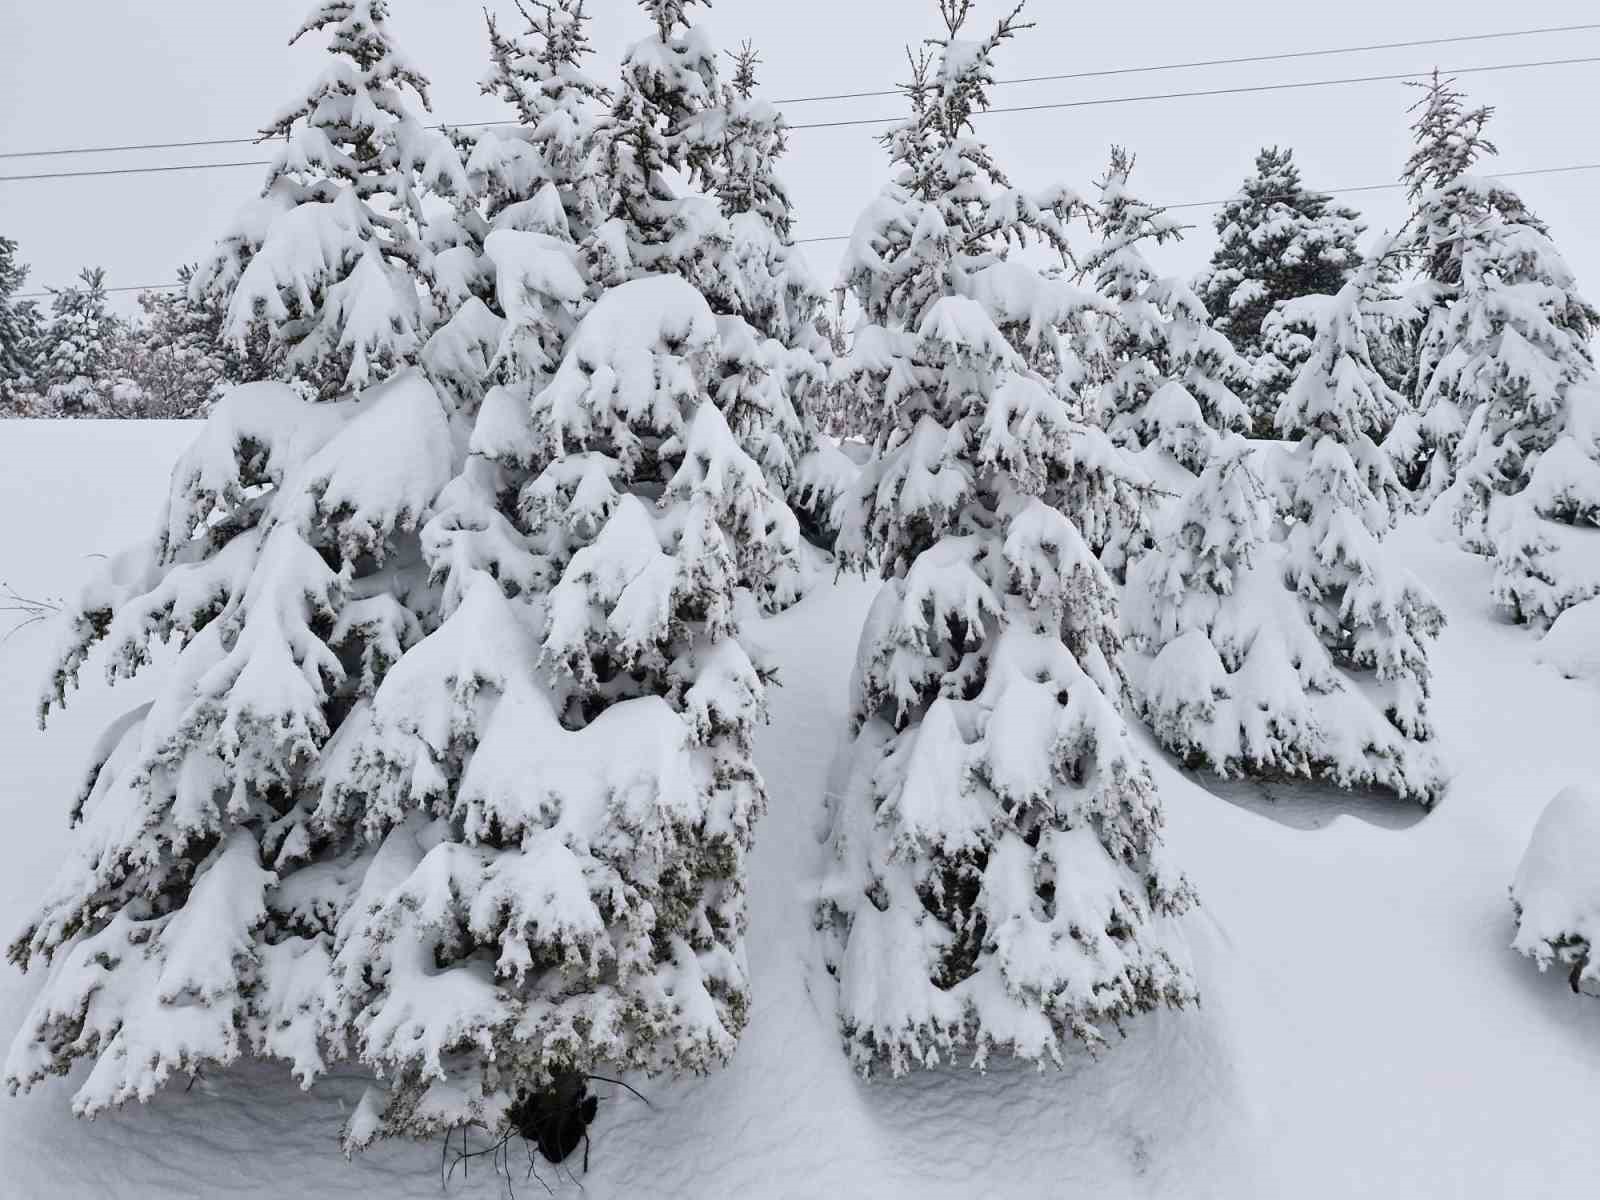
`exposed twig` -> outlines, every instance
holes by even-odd
[[[8,583],[0,582],[0,613],[19,613],[20,620],[0,638],[0,646],[23,628],[42,622],[62,610],[62,601],[56,598],[36,598],[20,594]]]

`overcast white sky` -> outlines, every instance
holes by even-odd
[[[321,42],[285,45],[310,0],[159,0],[145,3],[0,1],[0,151],[249,134],[296,94],[320,68]],[[1018,182],[1060,181],[1089,192],[1111,142],[1126,143],[1139,153],[1135,182],[1147,199],[1167,203],[1218,199],[1234,191],[1261,144],[1293,145],[1309,184],[1329,188],[1391,181],[1405,158],[1408,91],[1396,82],[1345,87],[990,116],[979,127]],[[1595,0],[1540,0],[1513,6],[1481,0],[1358,0],[1293,6],[1266,0],[1094,4],[1031,0],[1037,26],[1002,52],[1002,78],[1600,21]],[[0,183],[0,232],[17,239],[34,269],[29,289],[68,282],[82,264],[104,265],[112,286],[168,282],[178,264],[203,255],[228,214],[262,182],[261,168],[144,176]],[[933,0],[719,0],[699,18],[724,47],[751,37],[764,53],[764,90],[774,98],[888,87],[904,76],[903,45],[934,31]],[[1443,47],[1000,88],[997,104],[1022,104],[1600,54],[1599,30]],[[1600,63],[1464,76],[1471,100],[1498,106],[1494,130],[1504,171],[1600,161]],[[475,88],[486,58],[480,0],[392,0],[393,24],[404,48],[433,80],[433,113],[446,122],[498,119],[506,113]],[[784,173],[798,208],[800,237],[843,234],[887,172],[871,129],[796,130]],[[1515,181],[1548,223],[1591,298],[1600,298],[1600,240],[1595,237],[1600,171]],[[0,160],[0,174],[261,158],[259,147]],[[609,79],[624,47],[645,32],[641,13],[631,0],[594,0],[597,74]],[[791,123],[898,113],[897,99],[786,105]],[[1184,213],[1199,227],[1165,259],[1169,269],[1191,272],[1211,250],[1210,211]],[[1404,220],[1401,192],[1350,196],[1375,231]],[[832,279],[838,248],[826,244],[805,249],[820,278]],[[978,0],[984,23],[998,15],[1002,0]]]

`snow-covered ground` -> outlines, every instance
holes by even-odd
[[[1562,970],[1542,976],[1514,951],[1508,888],[1541,809],[1561,787],[1600,778],[1600,689],[1538,662],[1531,633],[1496,622],[1487,607],[1487,566],[1429,538],[1418,521],[1395,534],[1396,544],[1451,619],[1434,653],[1436,722],[1455,778],[1441,807],[1421,821],[1391,820],[1367,803],[1299,788],[1275,800],[1253,787],[1204,790],[1146,744],[1164,790],[1171,846],[1204,902],[1186,921],[1204,998],[1200,1010],[1142,1018],[1096,1063],[1079,1054],[1065,1071],[955,1069],[866,1085],[850,1074],[833,1026],[831,986],[813,951],[809,916],[831,757],[841,735],[849,664],[873,586],[856,580],[821,590],[761,630],[783,673],[757,754],[773,795],[752,862],[750,951],[756,1011],[732,1068],[705,1081],[637,1081],[653,1107],[607,1086],[584,1187],[589,1197],[720,1196],[1531,1197],[1592,1195],[1600,1170],[1600,1141],[1591,1132],[1600,1084],[1600,1001],[1571,993]],[[0,1193],[10,1198],[439,1196],[439,1147],[384,1145],[348,1165],[336,1149],[340,1118],[362,1087],[349,1072],[304,1094],[278,1069],[247,1068],[169,1089],[152,1103],[81,1124],[70,1116],[65,1081],[0,1103]],[[154,519],[169,467],[193,430],[177,424],[0,422],[0,578],[23,594],[70,592],[92,568],[91,556],[120,548]],[[52,635],[36,625],[0,644],[0,929],[9,938],[49,879],[67,842],[66,811],[89,745],[103,722],[139,697],[93,684],[41,735],[32,714]],[[0,978],[0,1034],[9,1040],[38,984],[9,969]],[[505,1187],[480,1159],[450,1182],[451,1196],[496,1197]],[[578,1189],[544,1167],[556,1191]],[[545,1194],[518,1176],[518,1195]]]

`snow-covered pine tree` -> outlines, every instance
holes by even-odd
[[[723,290],[719,274],[732,240],[715,198],[682,191],[669,177],[670,172],[700,183],[714,178],[720,142],[710,135],[721,92],[715,49],[705,32],[689,20],[690,9],[706,0],[638,0],[656,26],[656,35],[633,46],[624,60],[621,85],[616,91],[603,144],[606,177],[610,188],[608,216],[586,245],[593,277],[602,284],[618,281],[635,272],[675,273],[692,283],[703,295],[716,296]]]
[[[1107,1024],[1197,995],[1180,940],[1162,919],[1190,903],[1189,886],[1162,862],[1160,797],[1120,715],[1119,631],[1113,587],[1087,542],[1137,504],[1102,433],[1074,423],[1053,382],[1035,366],[1063,321],[1096,303],[1042,270],[1031,253],[1065,252],[1063,223],[1079,202],[1062,188],[1033,193],[1012,186],[969,123],[987,104],[995,51],[1024,26],[1016,8],[980,40],[962,38],[966,0],[940,0],[947,35],[933,41],[908,89],[913,115],[884,138],[897,175],[856,223],[844,273],[863,310],[848,366],[877,389],[877,460],[866,469],[839,542],[849,563],[879,562],[886,581],[863,632],[853,686],[854,745],[830,840],[834,863],[817,909],[826,962],[839,981],[839,1018],[850,1059],[863,1072],[882,1062],[895,1074],[969,1053],[980,1066],[995,1051],[1059,1063],[1069,1037],[1096,1046]]]
[[[52,290],[51,316],[42,340],[39,368],[47,413],[64,417],[104,417],[125,415],[118,406],[124,392],[113,369],[122,323],[108,308],[103,268],[84,268],[79,275],[80,285]]]
[[[1416,146],[1405,175],[1416,203],[1410,245],[1427,275],[1421,294],[1428,307],[1418,377],[1422,392],[1418,459],[1426,463],[1425,494],[1446,496],[1464,548],[1495,557],[1493,599],[1516,619],[1545,628],[1567,608],[1600,593],[1600,571],[1590,563],[1600,514],[1600,385],[1589,344],[1600,314],[1577,290],[1576,279],[1555,246],[1545,225],[1506,184],[1469,173],[1479,157],[1496,149],[1482,134],[1492,109],[1465,112],[1459,92],[1435,74],[1420,104]]]
[[[605,187],[596,132],[608,91],[584,70],[584,59],[592,53],[584,0],[557,0],[517,8],[526,25],[520,32],[505,32],[493,14],[486,15],[491,66],[479,90],[508,104],[516,115],[513,123],[453,134],[464,156],[467,186],[455,195],[452,213],[434,218],[425,233],[435,300],[451,317],[431,337],[421,356],[432,377],[455,396],[462,414],[475,415],[486,391],[497,382],[537,382],[549,379],[588,297],[579,248],[605,216]],[[514,496],[524,479],[480,479],[501,496]],[[495,507],[492,497],[473,501],[472,507]]]
[[[227,305],[226,337],[240,346],[263,336],[274,351],[277,377],[308,386],[324,399],[377,383],[415,364],[435,317],[424,295],[434,266],[421,234],[428,222],[423,193],[457,194],[466,187],[462,165],[449,138],[421,123],[404,96],[409,88],[427,109],[427,80],[399,51],[388,29],[388,0],[320,0],[292,40],[326,30],[333,59],[306,92],[262,130],[262,138],[283,138],[261,198],[243,211],[192,280],[196,299]]]
[[[422,1135],[475,1120],[495,1129],[524,1124],[552,1094],[571,1094],[584,1073],[599,1068],[702,1073],[726,1062],[748,1017],[744,858],[766,795],[750,751],[768,677],[739,640],[746,582],[792,577],[795,519],[732,434],[715,401],[719,324],[705,296],[672,267],[711,267],[699,252],[728,244],[714,205],[675,190],[673,173],[686,167],[685,111],[657,108],[645,97],[693,97],[697,84],[665,77],[709,58],[710,46],[675,4],[646,3],[656,32],[629,51],[615,107],[632,116],[604,127],[601,161],[637,172],[622,188],[649,186],[624,203],[604,180],[611,211],[587,236],[569,267],[585,274],[578,300],[561,310],[551,287],[518,294],[546,312],[506,318],[553,332],[578,315],[552,374],[529,357],[482,401],[466,466],[440,502],[453,505],[423,531],[424,553],[443,588],[443,623],[402,658],[340,746],[323,803],[363,810],[363,828],[382,838],[383,887],[349,909],[334,946],[333,1020],[392,1082],[371,1091],[346,1132],[350,1147],[382,1134]],[[505,301],[507,239],[557,236],[498,229],[485,241]],[[509,507],[472,510],[462,495],[500,496],[485,477],[522,482]],[[551,269],[566,253],[545,242],[539,261]],[[418,987],[435,988],[440,1005],[418,1001]],[[571,179],[541,152],[541,171]]]
[[[113,682],[157,665],[153,697],[112,723],[93,752],[72,816],[77,833],[65,863],[9,952],[14,962],[46,973],[45,983],[11,1047],[5,1076],[14,1091],[89,1059],[73,1108],[84,1117],[131,1099],[148,1100],[171,1077],[254,1054],[285,1059],[307,1084],[350,1048],[351,1030],[325,1019],[335,930],[358,896],[367,902],[387,878],[359,837],[364,811],[336,809],[324,798],[337,776],[329,744],[362,720],[384,675],[419,636],[430,601],[417,549],[417,529],[452,469],[450,438],[440,400],[420,373],[408,372],[359,396],[313,404],[278,382],[245,385],[223,399],[175,467],[166,507],[148,539],[109,561],[67,612],[64,646],[41,714],[62,703],[97,646]]]
[[[1182,238],[1184,228],[1162,209],[1140,201],[1128,187],[1135,159],[1124,148],[1113,147],[1109,166],[1099,182],[1100,199],[1092,218],[1099,241],[1082,268],[1116,313],[1105,333],[1109,377],[1100,390],[1101,417],[1115,440],[1134,451],[1158,448],[1193,476],[1205,468],[1220,432],[1246,430],[1251,425],[1247,407],[1234,389],[1249,381],[1249,368],[1224,335],[1213,328],[1204,304],[1186,282],[1158,274],[1143,249]]]
[[[1438,777],[1401,730],[1374,704],[1349,663],[1336,661],[1313,627],[1306,607],[1286,583],[1286,546],[1272,539],[1266,489],[1253,472],[1251,444],[1236,437],[1222,447],[1185,497],[1160,526],[1155,544],[1128,570],[1127,624],[1135,648],[1129,665],[1138,709],[1160,742],[1188,765],[1223,776],[1311,777],[1348,787],[1381,787],[1429,802],[1437,796]]]
[[[34,406],[35,378],[41,329],[39,314],[33,301],[17,298],[26,283],[30,268],[17,259],[17,242],[0,235],[0,414],[14,416],[28,415]]]
[[[833,352],[823,321],[824,297],[792,240],[793,213],[787,192],[775,171],[788,135],[782,114],[756,94],[758,55],[748,42],[732,55],[735,71],[723,87],[720,107],[706,114],[703,139],[721,144],[708,179],[727,221],[731,245],[723,261],[721,294],[711,298],[720,318],[722,355],[717,401],[742,447],[762,465],[772,487],[786,495],[812,539],[826,546],[835,541],[834,506],[855,480],[859,468],[832,444],[819,438],[818,413],[825,403]]]
[[[1433,734],[1425,711],[1429,685],[1428,644],[1443,626],[1443,614],[1410,573],[1388,561],[1381,543],[1406,500],[1390,460],[1374,441],[1403,401],[1388,386],[1372,359],[1373,332],[1386,313],[1378,282],[1383,246],[1322,311],[1322,322],[1308,359],[1277,413],[1278,434],[1299,441],[1286,474],[1282,511],[1290,519],[1282,570],[1315,634],[1341,670],[1361,676],[1361,694],[1379,706],[1396,734],[1381,740],[1357,722],[1326,731],[1343,749],[1334,778],[1346,785],[1373,784],[1431,806],[1443,791],[1445,776],[1428,742]]]
[[[1600,522],[1600,382],[1589,349],[1600,315],[1578,292],[1575,278],[1546,234],[1532,227],[1490,221],[1477,226],[1464,249],[1460,293],[1445,323],[1455,349],[1434,374],[1440,391],[1471,411],[1459,449],[1454,518],[1465,547],[1495,557],[1493,600],[1516,620],[1546,628],[1565,610],[1600,593],[1600,566],[1594,562]]]
[[[494,959],[451,960],[467,935],[434,912],[411,909],[409,870],[437,843],[490,863],[486,850],[460,844],[468,804],[437,781],[459,781],[464,752],[482,731],[462,715],[505,717],[498,738],[524,747],[530,726],[490,705],[489,671],[526,671],[538,659],[492,578],[472,619],[441,628],[448,583],[422,533],[460,467],[450,405],[415,368],[353,395],[313,402],[278,382],[245,385],[219,401],[196,443],[178,462],[163,517],[148,540],[113,560],[77,601],[45,710],[64,701],[92,650],[102,646],[114,680],[151,666],[156,644],[176,650],[148,702],[114,723],[97,749],[72,819],[79,827],[73,852],[10,952],[14,961],[49,973],[6,1063],[12,1089],[29,1087],[84,1056],[93,1062],[73,1105],[84,1116],[133,1098],[148,1099],[171,1077],[252,1054],[286,1060],[307,1086],[336,1059],[356,1056],[409,1087],[470,1046],[489,1050],[491,1025],[508,1037]],[[540,908],[535,918],[550,940],[522,939],[523,906],[568,900],[559,849],[551,872],[530,875],[544,891],[489,873],[473,885],[496,893],[475,910],[478,928],[508,931],[507,979],[531,943],[541,963],[564,960],[575,910]],[[399,909],[418,939],[439,938],[441,950],[399,956],[347,986],[340,964],[373,952],[372,931]],[[345,1131],[352,1149],[378,1132],[381,1114],[367,1105]],[[338,37],[362,40],[377,5],[346,10]],[[533,772],[514,781],[535,808],[552,794]],[[326,112],[354,102],[337,84],[351,72],[334,68]],[[377,750],[416,753],[403,780]],[[368,1002],[363,988],[393,985],[394,1007]],[[413,722],[394,735],[380,719],[394,711]],[[393,931],[379,934],[391,950],[417,946]],[[458,1123],[461,1106],[439,1114],[441,1123]],[[504,527],[488,525],[481,540],[489,546]],[[476,638],[452,658],[452,638]]]
[[[1407,83],[1424,93],[1412,107],[1414,147],[1401,176],[1414,210],[1402,241],[1421,278],[1410,294],[1421,316],[1415,343],[1414,414],[1407,414],[1390,448],[1402,479],[1416,496],[1419,507],[1430,505],[1454,482],[1456,449],[1470,413],[1448,391],[1451,374],[1434,378],[1453,350],[1447,328],[1449,309],[1459,294],[1461,278],[1461,235],[1508,202],[1505,215],[1514,222],[1543,228],[1512,193],[1466,175],[1481,157],[1498,153],[1484,131],[1495,110],[1487,106],[1468,110],[1454,80],[1443,79],[1436,69],[1427,83]],[[1463,175],[1468,177],[1464,188],[1452,187]]]
[[[1195,287],[1220,332],[1224,333],[1242,358],[1257,368],[1250,394],[1253,430],[1260,436],[1270,436],[1277,406],[1304,358],[1263,360],[1273,351],[1292,353],[1296,343],[1274,343],[1263,326],[1267,317],[1284,302],[1304,296],[1336,294],[1362,259],[1356,242],[1364,229],[1357,211],[1334,203],[1329,196],[1306,189],[1291,150],[1272,147],[1259,150],[1253,173],[1213,219],[1219,242]]]
[[[470,437],[490,431],[497,413],[505,413],[524,445],[529,438],[524,415],[533,397],[549,383],[564,355],[567,341],[597,290],[586,277],[583,247],[606,216],[607,189],[598,130],[608,90],[583,69],[591,50],[585,0],[555,0],[517,9],[526,24],[518,33],[506,32],[492,15],[486,16],[491,66],[479,89],[511,107],[515,121],[457,137],[466,155],[467,187],[455,197],[453,212],[430,225],[435,294],[454,315],[431,336],[421,359],[435,382],[452,396]],[[512,600],[547,591],[552,581],[548,563],[527,535],[528,487],[534,476],[524,454],[498,460],[472,452],[441,498],[439,511],[424,531],[424,551],[434,578],[442,587],[441,612],[446,618],[458,608],[476,574],[488,572]],[[493,398],[489,413],[479,412],[487,396]]]
[[[773,532],[795,523],[733,438],[714,401],[716,318],[683,279],[639,270],[655,235],[616,218],[603,236],[615,256],[540,255],[543,269],[595,260],[625,266],[560,347],[560,369],[522,369],[485,399],[464,465],[449,425],[457,411],[414,369],[347,399],[310,402],[281,384],[251,384],[224,398],[175,472],[168,508],[150,541],[113,561],[79,601],[49,702],[62,701],[92,647],[105,642],[117,677],[149,664],[151,644],[172,639],[179,650],[152,703],[133,710],[107,732],[75,814],[82,826],[76,851],[11,951],[18,963],[48,966],[48,979],[7,1063],[16,1088],[93,1058],[75,1107],[84,1114],[157,1090],[170,1076],[251,1053],[285,1059],[308,1085],[336,1058],[359,1058],[384,1074],[345,1127],[347,1149],[384,1134],[425,1134],[473,1120],[493,1126],[536,1124],[548,1090],[595,1065],[700,1071],[725,1061],[747,1016],[743,858],[764,794],[749,753],[766,681],[737,640],[742,579],[780,578],[791,569]],[[470,509],[505,462],[529,478],[510,508]],[[672,48],[652,38],[634,56],[670,61]],[[654,211],[673,227],[675,197],[657,191]],[[649,178],[664,184],[673,163],[657,163]],[[522,300],[547,305],[560,285]]]
[[[213,297],[190,294],[195,267],[186,264],[179,268],[179,288],[171,291],[145,291],[137,297],[142,314],[119,342],[119,372],[138,388],[142,396],[142,416],[154,418],[188,418],[203,415],[211,403],[239,384],[270,379],[273,370],[265,341],[259,335],[238,346],[223,336],[226,308]]]

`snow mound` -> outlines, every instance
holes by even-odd
[[[1570,679],[1590,678],[1600,675],[1600,598],[1593,598],[1566,610],[1556,620],[1534,651],[1536,660],[1552,667],[1564,677]]]
[[[1538,821],[1510,891],[1517,918],[1517,931],[1512,948],[1536,961],[1542,971],[1555,964],[1570,968],[1570,981],[1574,992],[1583,989],[1600,993],[1600,964],[1592,960],[1592,947],[1600,928],[1600,833],[1600,790],[1590,784],[1565,787],[1550,803]]]

